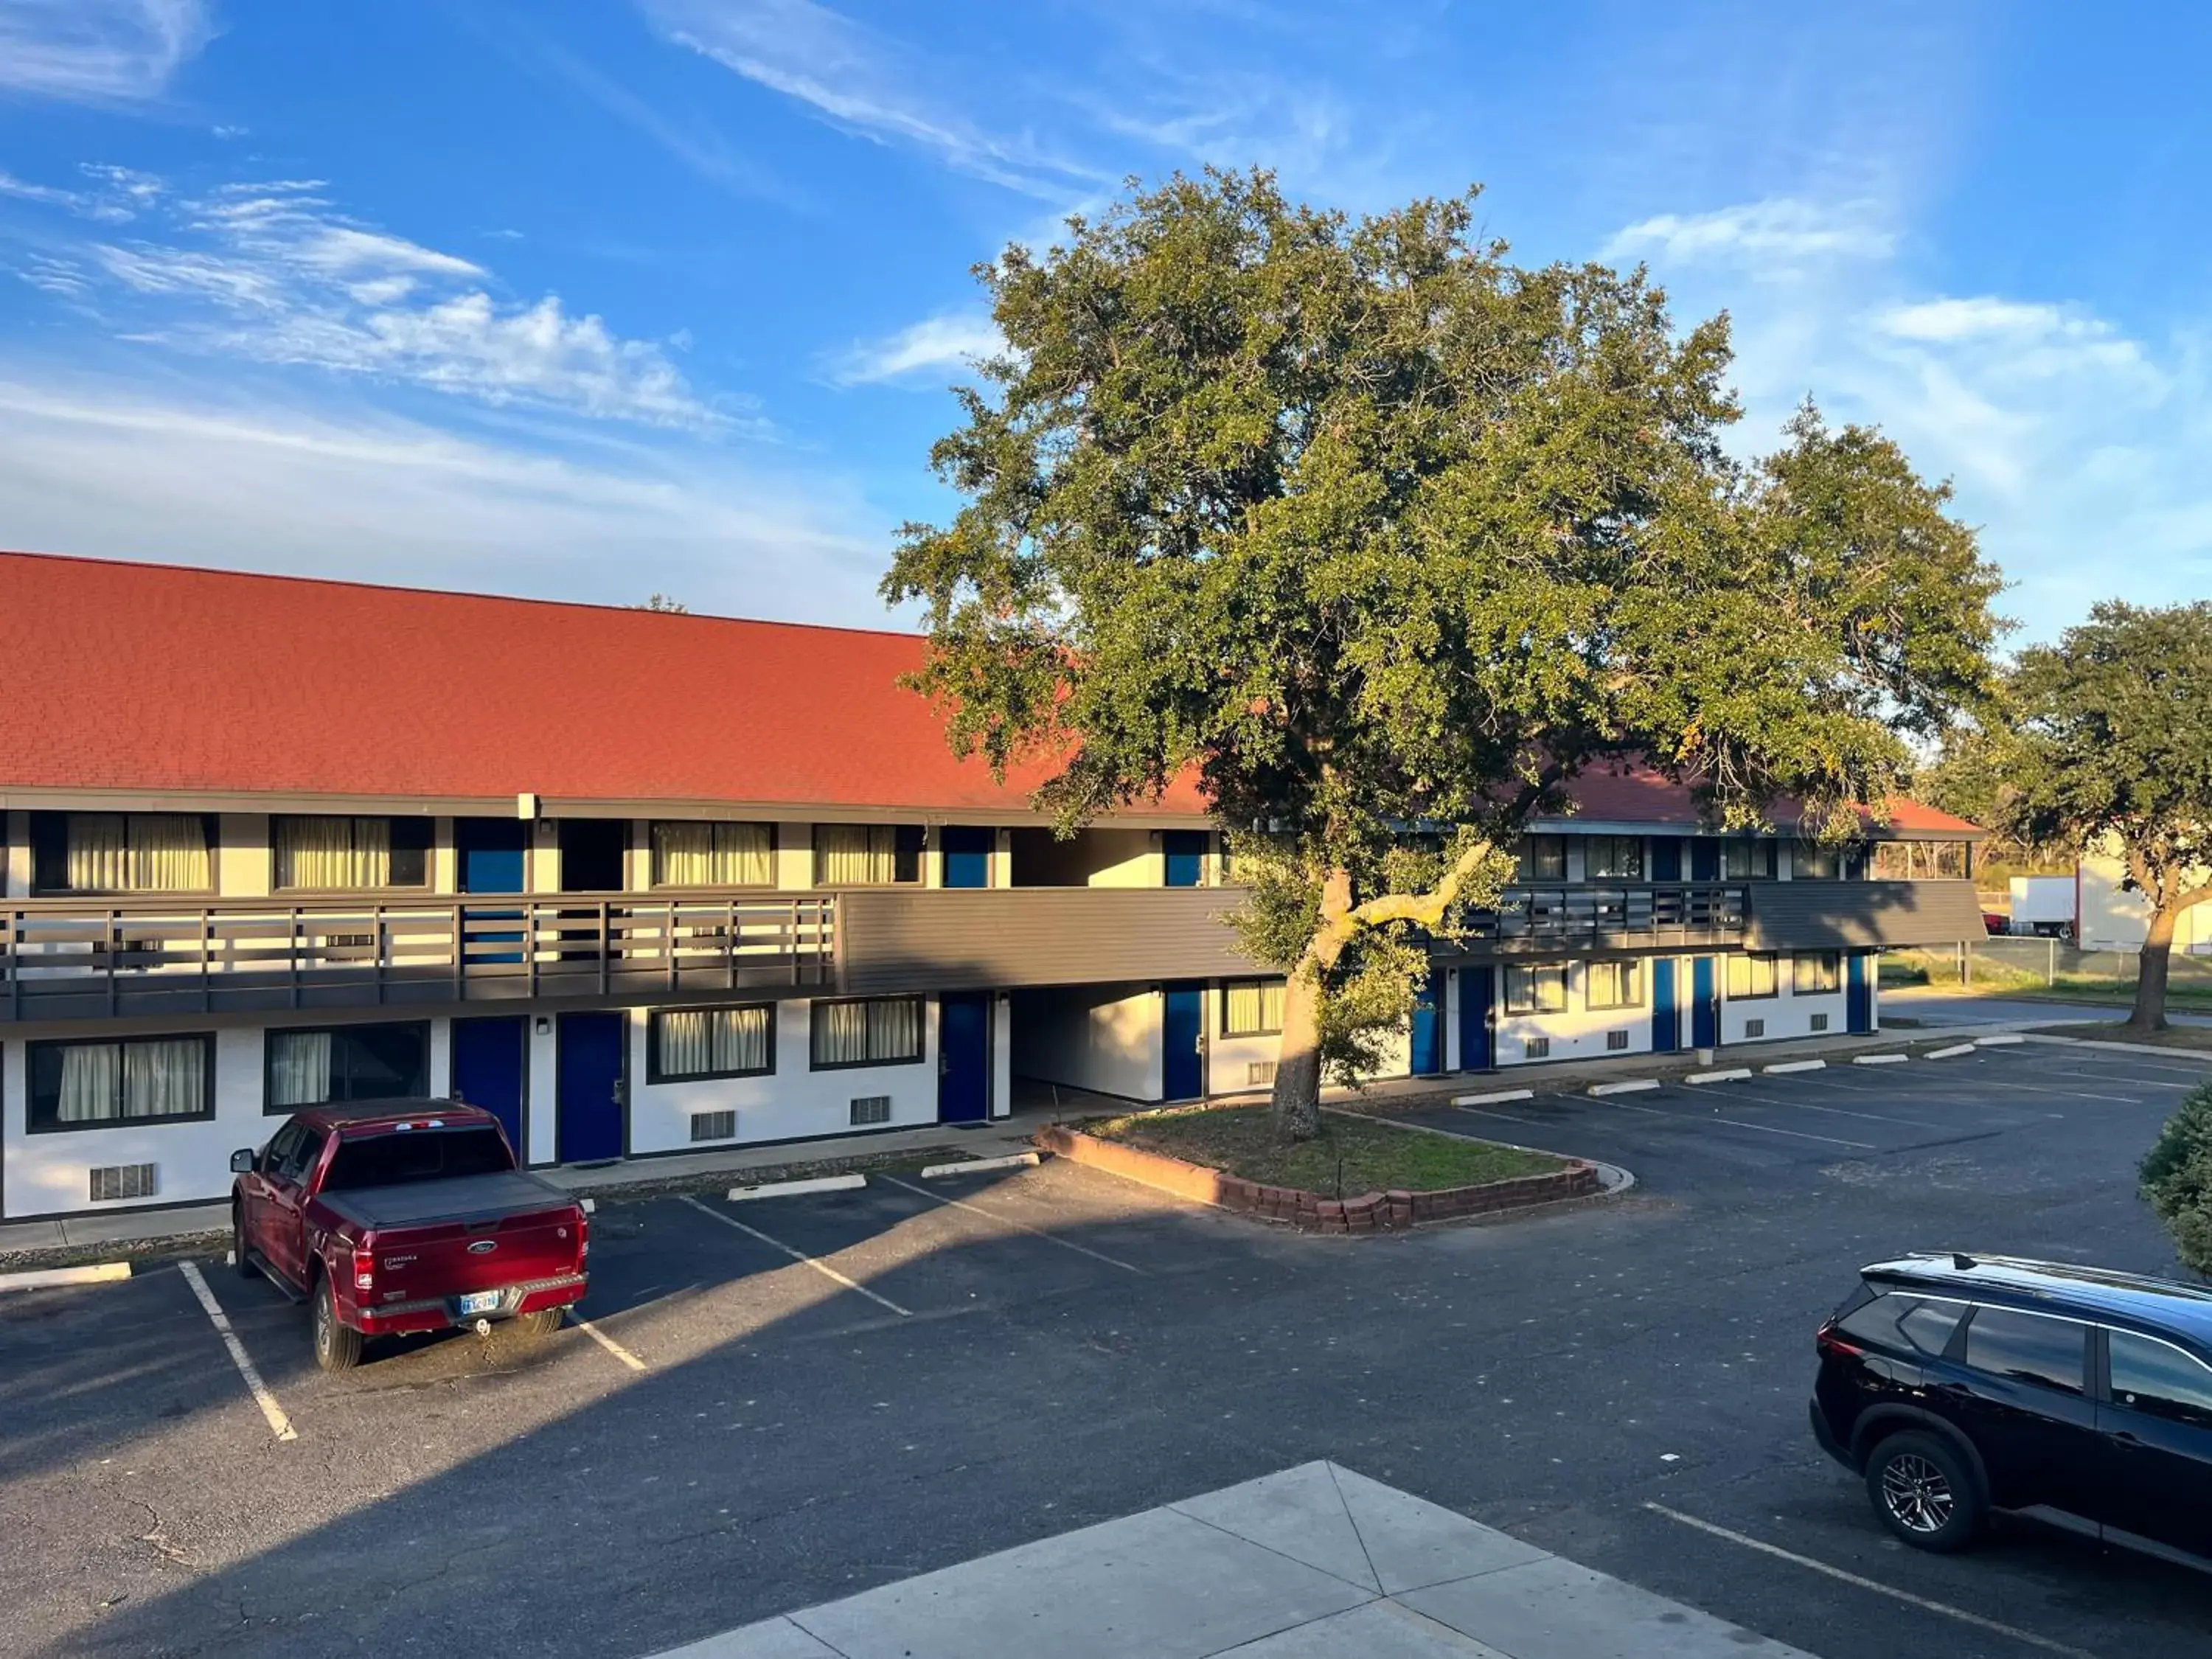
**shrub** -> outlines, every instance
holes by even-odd
[[[2200,1276],[2212,1277],[2212,1083],[2189,1094],[2166,1125],[2140,1166],[2142,1195],[2165,1224],[2184,1267]]]

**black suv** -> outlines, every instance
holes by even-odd
[[[1876,1510],[1897,1537],[1920,1548],[1948,1552],[1971,1542],[1992,1510],[2022,1515],[2092,1537],[2212,1571],[2212,1290],[2065,1264],[1950,1255],[1915,1255],[1863,1268],[1861,1285],[1817,1332],[1820,1366],[1810,1408],[1813,1431],[1825,1449],[1863,1478]]]

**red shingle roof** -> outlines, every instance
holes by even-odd
[[[1698,816],[1690,792],[1646,765],[1618,768],[1595,767],[1568,786],[1579,807],[1576,817],[1590,821],[1696,826]],[[1887,833],[1899,836],[1917,832],[1949,836],[1984,833],[1970,822],[1901,796],[1888,800]],[[1795,802],[1776,801],[1767,814],[1778,826],[1794,826],[1798,816]]]

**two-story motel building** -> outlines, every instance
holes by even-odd
[[[1044,1083],[1152,1103],[1245,1091],[1269,1082],[1281,989],[1233,951],[1219,839],[1187,789],[1060,842],[1027,802],[1030,783],[953,759],[930,706],[896,684],[923,649],[905,635],[48,556],[0,554],[0,606],[36,653],[0,705],[0,1217],[21,1218],[208,1200],[228,1190],[228,1154],[313,1101],[452,1095],[494,1109],[531,1164],[582,1163],[987,1119]],[[1419,1075],[1874,1029],[1878,1018],[1872,951],[1972,937],[1972,825],[1904,802],[1853,852],[1704,830],[1682,790],[1637,770],[1584,779],[1575,815],[1534,825],[1510,901],[1435,963],[1397,1066]]]

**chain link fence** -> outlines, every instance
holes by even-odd
[[[1890,985],[1935,984],[1995,990],[2057,990],[2112,994],[2131,994],[2141,966],[2138,951],[2085,949],[2051,939],[1990,937],[1953,949],[1890,951],[1881,958],[1881,982]],[[2212,956],[2177,951],[2170,957],[2169,993],[2212,998]]]

